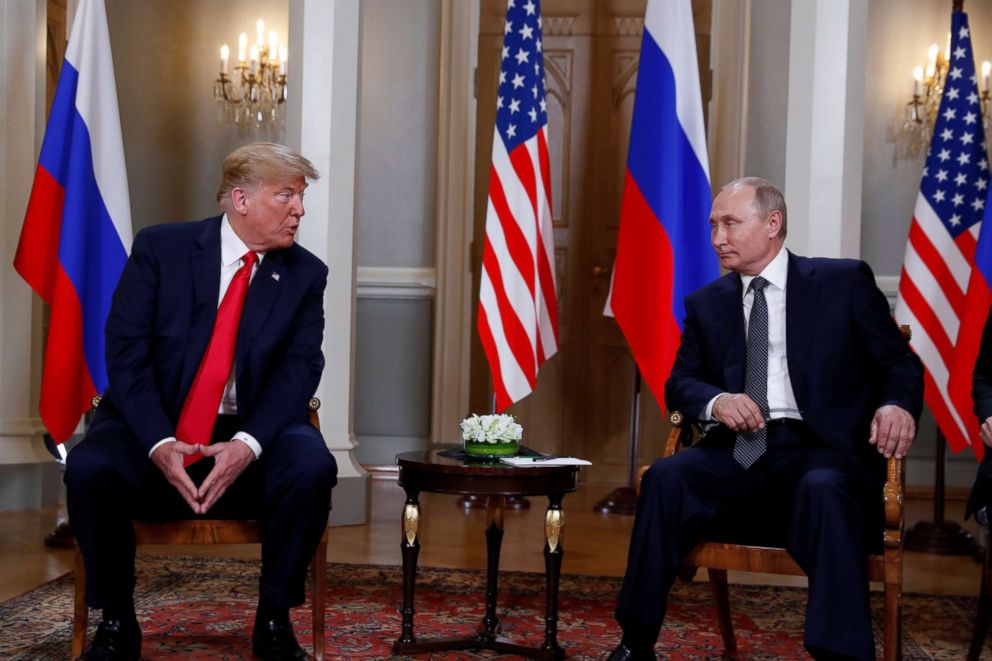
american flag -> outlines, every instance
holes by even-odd
[[[952,450],[961,450],[978,436],[970,392],[971,376],[985,314],[973,314],[982,304],[969,284],[979,273],[975,268],[977,239],[983,218],[989,184],[989,166],[982,121],[982,113],[967,15],[959,10],[952,15],[949,69],[914,211],[900,282],[895,314],[898,323],[910,325],[913,335],[912,344],[925,366],[925,398]]]
[[[554,273],[548,138],[540,6],[539,0],[508,0],[501,59],[480,291],[479,334],[492,372],[497,412],[528,395],[535,386],[538,367],[557,350],[557,305]]]

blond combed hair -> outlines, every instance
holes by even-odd
[[[285,145],[268,142],[259,142],[243,146],[230,153],[224,160],[221,182],[217,194],[217,200],[221,208],[227,211],[230,203],[230,194],[233,189],[240,188],[250,191],[254,190],[258,185],[266,182],[271,183],[301,178],[311,181],[319,179],[319,174],[310,161]]]

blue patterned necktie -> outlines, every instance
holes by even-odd
[[[769,411],[767,399],[767,386],[769,339],[768,332],[768,310],[764,290],[769,283],[759,275],[751,281],[750,288],[753,292],[753,300],[749,318],[746,345],[746,371],[744,391],[758,406],[767,425]],[[756,462],[765,452],[767,443],[767,426],[752,432],[742,432],[737,434],[733,450],[734,459],[746,469]]]

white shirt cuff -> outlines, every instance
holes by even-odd
[[[152,447],[148,454],[149,459],[155,451],[161,446],[167,443],[177,442],[177,437],[171,436],[161,440],[154,445]]]
[[[262,448],[256,439],[251,435],[243,431],[238,431],[233,436],[231,440],[238,440],[244,442],[252,451],[257,459],[259,458],[262,452]]]

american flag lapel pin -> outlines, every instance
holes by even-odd
[[[277,282],[280,280],[280,277],[278,273],[274,272],[271,275],[272,279]]]

